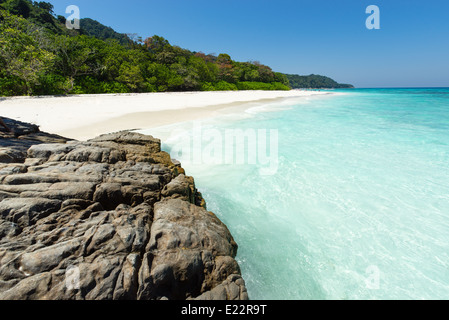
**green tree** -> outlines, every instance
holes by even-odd
[[[132,91],[137,92],[135,91],[140,91],[141,86],[143,83],[144,79],[142,76],[141,71],[139,66],[131,63],[129,62],[124,62],[120,67],[119,72],[119,76],[115,79],[118,81],[127,85]]]
[[[235,83],[237,79],[237,77],[234,73],[234,66],[233,62],[231,58],[228,54],[220,54],[217,59],[216,63],[218,67],[219,72],[218,73],[218,78],[219,80],[231,83]]]
[[[194,52],[172,45],[165,38],[155,35],[145,40],[135,34],[126,35],[118,33],[94,20],[86,18],[81,21],[82,30],[66,30],[65,25],[65,17],[54,15],[52,3],[42,1],[19,0],[0,0],[0,8],[4,8],[7,12],[0,15],[0,95],[23,94],[47,94],[168,91],[212,90],[270,90],[274,88],[283,89],[288,85],[288,77],[282,74],[275,73],[267,66],[257,63],[233,61],[229,55],[224,53],[219,55]]]
[[[130,61],[130,57],[140,54],[140,51],[133,50],[129,50],[118,42],[117,40],[106,40],[104,48],[102,53],[103,59],[103,64],[104,68],[102,73],[104,81],[115,81],[120,75],[120,68],[123,63],[127,61]]]
[[[25,0],[7,0],[3,5],[6,10],[10,13],[14,15],[22,16],[24,18],[28,18],[30,15],[32,8],[32,6],[30,2]]]
[[[194,71],[198,76],[199,81],[204,82],[211,82],[215,81],[215,78],[212,71],[211,70],[208,66],[206,62],[203,58],[194,55],[189,58],[188,63]]]
[[[60,36],[55,37],[55,51],[57,54],[56,64],[57,68],[67,80],[65,87],[65,93],[70,93],[74,88],[76,79],[80,77],[89,75],[98,76],[104,68],[101,59],[101,52],[105,45],[103,41],[83,35],[74,37]]]
[[[275,81],[275,77],[274,73],[271,68],[258,62],[253,62],[253,64],[257,67],[259,75],[259,81],[263,82],[268,83]]]
[[[94,37],[98,39],[104,40],[113,39],[119,41],[119,43],[125,46],[130,45],[131,40],[129,36],[122,34],[118,33],[111,28],[106,26],[95,20],[88,18],[84,18],[80,20],[80,24],[81,28],[80,33],[86,35]],[[65,24],[65,17],[63,22]]]
[[[275,79],[275,81],[284,85],[285,86],[290,87],[290,83],[288,78],[287,75],[277,72],[274,73]]]
[[[42,1],[38,2],[34,2],[35,6],[36,6],[50,13],[53,13],[54,6],[51,3]]]
[[[342,84],[338,83],[334,80],[328,77],[313,74],[306,76],[294,75],[289,74],[285,75],[288,79],[291,87],[294,88],[353,88],[353,86],[349,84]]]
[[[33,87],[39,85],[39,79],[46,71],[50,69],[54,62],[55,56],[48,49],[48,38],[44,31],[24,18],[0,11],[0,18],[1,22],[0,27],[0,59],[1,57],[4,72],[9,76],[22,80],[25,87],[23,92],[29,95],[33,94]]]
[[[155,35],[152,37],[150,37],[144,40],[144,44],[145,46],[148,50],[149,51],[153,53],[158,53],[170,47],[171,46],[169,42],[165,38]]]

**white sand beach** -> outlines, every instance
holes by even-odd
[[[86,140],[102,134],[123,130],[144,129],[186,121],[214,117],[227,108],[239,106],[254,106],[254,103],[264,103],[288,99],[294,100],[315,95],[329,94],[329,92],[293,90],[289,91],[245,91],[160,93],[83,95],[62,97],[21,97],[5,98],[0,101],[0,116],[7,117],[39,125],[41,130],[79,140]]]

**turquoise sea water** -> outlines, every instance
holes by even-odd
[[[279,112],[273,104],[267,110],[260,106],[247,111],[244,116],[229,115],[202,122],[202,128],[213,128],[223,133],[227,129],[274,129],[278,131],[278,160],[276,174],[261,175],[260,164],[229,165],[208,163],[200,165],[192,164],[187,158],[179,157],[188,174],[194,176],[198,188],[206,199],[208,206],[229,228],[239,246],[237,259],[241,267],[251,299],[449,299],[449,89],[358,89],[342,91],[343,95],[314,97],[279,106]],[[179,138],[194,135],[193,125],[187,123],[182,126],[145,131],[166,140],[164,148],[172,152]],[[200,148],[207,148],[206,142]]]

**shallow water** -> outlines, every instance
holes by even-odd
[[[163,148],[181,161],[188,174],[194,176],[198,188],[206,199],[208,206],[228,227],[239,245],[238,259],[251,299],[448,299],[449,289],[449,89],[360,89],[344,91],[345,95],[306,98],[277,112],[264,112],[263,108],[253,108],[243,117],[228,115],[201,123],[201,133],[198,122],[144,131],[164,139]],[[211,150],[211,133],[223,133],[232,129],[266,130],[268,145],[270,128],[278,133],[276,172],[270,175],[262,174],[260,161],[238,165],[217,161],[192,161],[192,155]],[[190,142],[191,154],[174,152],[182,139]],[[204,138],[202,144],[195,144],[195,136]]]

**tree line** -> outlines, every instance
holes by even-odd
[[[81,30],[68,30],[65,26],[65,17],[54,15],[53,5],[47,2],[24,0],[0,0],[0,96],[27,95],[47,95],[144,92],[236,90],[290,90],[291,81],[287,75],[274,71],[269,67],[258,62],[239,62],[232,60],[228,54],[223,53],[218,55],[195,52],[170,44],[168,40],[156,35],[145,39],[132,35],[120,34],[92,19],[81,19]]]
[[[310,74],[312,75],[305,76],[286,74],[289,81],[289,84],[293,89],[298,88],[312,88],[316,89],[335,88],[354,88],[353,85],[347,84],[341,84],[330,78],[325,76]]]

